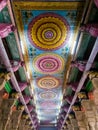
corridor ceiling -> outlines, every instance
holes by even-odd
[[[73,0],[69,2],[68,1],[68,0],[62,2],[58,1],[50,2],[49,1],[37,2],[23,0],[23,1],[14,0],[12,3],[14,13],[21,43],[22,51],[26,65],[27,73],[32,85],[32,92],[34,96],[34,101],[36,106],[36,110],[37,114],[40,124],[54,124],[57,122],[57,118],[59,114],[61,105],[62,105],[63,91],[62,91],[65,86],[67,71],[70,65],[71,58],[74,52],[80,25],[83,11],[84,7],[84,1],[82,0]]]

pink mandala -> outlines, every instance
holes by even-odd
[[[37,82],[38,87],[45,89],[50,89],[54,88],[59,87],[60,83],[60,80],[52,76],[44,76],[46,77],[38,78],[36,82]]]
[[[62,57],[56,54],[50,53],[44,53],[46,54],[42,54],[36,57],[33,61],[33,65],[36,71],[40,72],[41,73],[50,74],[62,72],[62,71],[64,68],[64,61]]]
[[[44,102],[43,102],[39,105],[44,109],[52,109],[56,107],[56,103],[55,103],[51,101],[46,101]]]

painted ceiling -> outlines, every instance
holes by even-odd
[[[42,123],[52,124],[57,122],[57,117],[60,111],[60,108],[62,104],[62,98],[63,94],[62,88],[64,87],[63,85],[66,79],[66,73],[68,69],[69,65],[69,62],[74,51],[75,45],[76,44],[79,27],[81,20],[82,15],[84,6],[84,4],[83,0],[81,0],[77,2],[35,2],[27,1],[29,2],[23,1],[14,1],[12,2],[19,34],[21,43],[22,51],[26,65],[27,73],[32,85],[32,91],[35,96],[34,95],[34,99],[36,106],[36,110],[40,123],[44,124]]]

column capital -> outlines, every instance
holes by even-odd
[[[9,23],[0,23],[0,37],[3,38],[8,36],[9,34],[10,33],[14,31],[15,31],[16,27],[15,29],[15,26]]]
[[[7,0],[0,0],[0,12],[7,4]]]
[[[96,23],[92,24],[94,23],[90,24],[84,24],[84,25],[80,27],[80,31],[90,33],[90,35],[94,37],[98,37],[98,24],[94,24]]]

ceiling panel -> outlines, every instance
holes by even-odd
[[[35,96],[34,98],[36,106],[36,110],[38,115],[38,118],[42,124],[44,122],[48,123],[53,124],[51,123],[56,123],[57,119],[57,115],[59,114],[61,105],[62,103],[62,89],[65,78],[65,72],[67,71],[69,64],[70,57],[72,56],[75,45],[78,32],[79,25],[81,20],[82,13],[84,5],[84,2],[32,2],[28,1],[28,3],[24,1],[25,2],[19,1],[14,1],[13,3],[13,7],[15,15],[17,25],[21,42],[21,45],[24,58],[26,65],[28,75],[32,84],[32,91]]]

